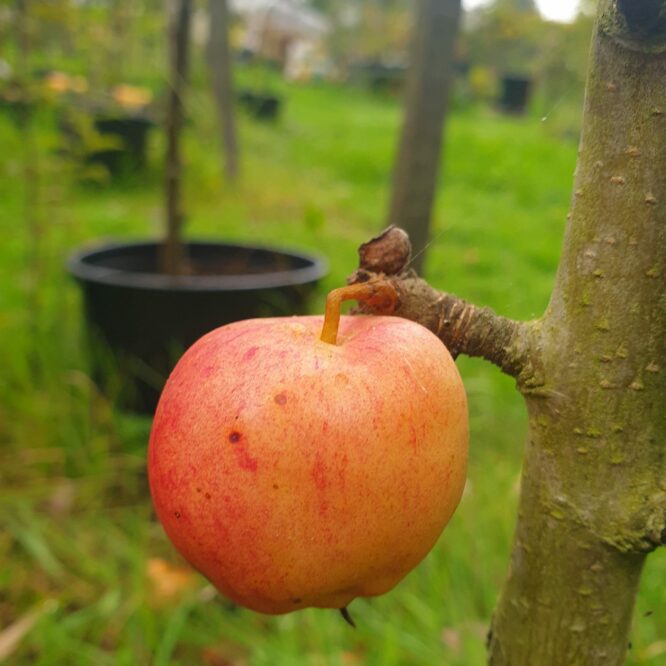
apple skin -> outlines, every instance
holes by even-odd
[[[185,353],[170,376],[158,404],[149,442],[148,471],[154,506],[165,531],[181,554],[227,597],[242,606],[267,614],[280,614],[307,607],[343,608],[355,597],[380,595],[390,590],[428,554],[456,508],[465,484],[468,442],[467,400],[461,379],[447,348],[426,328],[400,317],[342,316],[336,346],[319,340],[323,317],[268,318],[236,322],[214,330],[199,340]]]

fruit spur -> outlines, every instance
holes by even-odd
[[[442,341],[420,324],[395,316],[339,315],[342,300],[377,302],[398,298],[390,282],[380,280],[334,289],[327,298],[326,315],[245,320],[222,326],[199,339],[180,359],[165,386],[155,414],[148,451],[149,483],[157,516],[177,550],[226,597],[240,605],[261,613],[280,614],[308,607],[344,609],[355,598],[386,594],[429,553],[459,503],[466,477],[468,438],[467,397],[454,361]]]

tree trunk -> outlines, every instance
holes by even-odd
[[[636,591],[646,555],[666,540],[666,233],[666,0],[601,0],[594,34],[577,173],[563,252],[551,301],[543,319],[528,323],[512,322],[434,289],[403,270],[407,256],[398,230],[391,230],[362,248],[358,281],[387,275],[400,296],[396,314],[420,321],[440,336],[453,352],[484,356],[516,378],[530,417],[516,532],[508,577],[496,610],[489,638],[489,663],[495,666],[612,666],[624,663]]]
[[[593,45],[573,203],[554,292],[540,328],[539,344],[543,386],[537,395],[526,392],[530,423],[516,535],[509,576],[494,618],[490,664],[623,664],[625,656],[635,595],[645,555],[661,541],[666,517],[664,446],[666,439],[666,373],[662,370],[666,354],[666,176],[666,31],[661,30],[660,41],[641,40],[642,28],[632,30],[609,2],[604,2]]]
[[[388,224],[400,226],[409,233],[415,252],[412,267],[421,272],[430,231],[430,222],[440,159],[443,130],[450,84],[453,77],[454,42],[457,32],[461,8],[461,0],[420,0],[418,16],[411,49],[410,66],[407,84],[405,117],[394,169],[391,200],[388,215]]]
[[[224,168],[227,179],[231,182],[237,181],[239,171],[238,145],[234,109],[234,99],[230,44],[229,43],[229,13],[227,0],[209,0],[209,25],[208,60],[214,97],[218,112]]]
[[[179,0],[177,7],[170,19],[169,64],[169,91],[166,116],[167,148],[165,171],[166,233],[162,248],[161,263],[162,272],[175,275],[185,272],[185,252],[182,237],[182,225],[183,219],[181,195],[182,165],[180,141],[184,118],[184,99],[188,84],[189,40],[192,4],[190,0]]]
[[[28,240],[27,264],[29,268],[28,273],[28,301],[29,321],[33,334],[37,333],[39,327],[41,306],[40,297],[40,287],[43,277],[42,265],[43,261],[44,229],[40,206],[40,181],[39,154],[35,131],[34,115],[37,105],[34,82],[31,75],[32,33],[33,20],[32,5],[29,0],[15,0],[15,21],[14,26],[17,45],[16,70],[16,78],[20,87],[21,98],[17,107],[17,125],[22,141],[22,158],[21,163],[23,182],[23,219]]]
[[[106,52],[105,83],[108,88],[123,81],[127,72],[124,61],[131,61],[128,51],[129,16],[130,8],[125,0],[113,0],[108,7],[108,22],[110,37],[110,42]]]

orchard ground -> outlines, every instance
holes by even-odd
[[[458,359],[469,397],[472,436],[469,480],[461,506],[431,555],[390,594],[373,600],[356,600],[350,608],[359,629],[353,631],[335,611],[310,610],[280,617],[265,617],[229,607],[199,576],[186,571],[152,515],[144,466],[150,420],[119,413],[99,392],[87,374],[79,294],[62,269],[65,256],[75,247],[103,238],[138,238],[159,234],[162,218],[161,177],[162,136],[153,134],[149,172],[130,182],[109,186],[81,186],[53,151],[58,139],[50,112],[36,115],[37,162],[38,232],[31,234],[24,221],[23,142],[9,117],[0,114],[0,285],[0,446],[0,628],[23,618],[29,630],[11,652],[8,663],[44,665],[71,663],[122,664],[382,665],[483,664],[485,633],[508,563],[526,427],[523,404],[511,381],[484,361]],[[340,286],[356,264],[356,248],[382,227],[400,112],[399,100],[325,85],[282,87],[287,100],[282,120],[273,125],[241,120],[243,182],[235,191],[221,184],[216,127],[208,93],[199,86],[190,103],[191,122],[186,133],[187,171],[185,189],[188,235],[264,242],[323,252],[332,266],[312,309],[321,312],[325,291]],[[565,111],[554,110],[549,117],[505,118],[483,108],[455,108],[451,115],[427,272],[431,284],[515,318],[536,318],[546,307],[558,260],[576,158],[576,141],[557,124]],[[658,664],[666,653],[666,556],[663,550],[649,557],[636,607],[629,664]],[[0,651],[7,648],[8,634],[0,632]]]

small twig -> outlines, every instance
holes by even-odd
[[[438,336],[445,344],[454,358],[461,353],[485,358],[495,364],[507,374],[520,379],[521,383],[534,385],[534,347],[531,332],[535,330],[535,325],[508,319],[497,315],[489,308],[478,307],[451,294],[436,290],[412,271],[407,270],[411,248],[405,231],[391,226],[379,236],[363,244],[359,250],[360,259],[359,268],[349,279],[350,284],[381,278],[392,283],[398,294],[398,304],[389,312],[384,310],[381,305],[365,304],[361,306],[362,311],[377,314],[394,314],[420,323]]]

